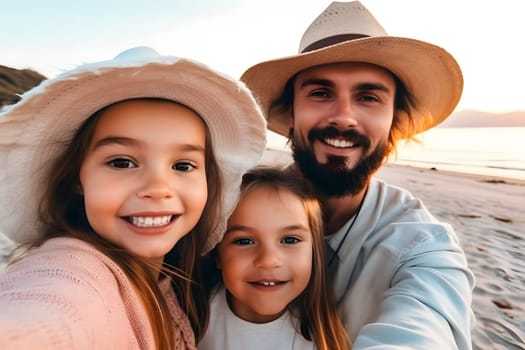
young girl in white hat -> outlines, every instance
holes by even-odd
[[[201,316],[205,293],[192,281],[197,275],[195,260],[219,241],[237,197],[242,173],[258,161],[265,147],[265,121],[248,90],[240,83],[191,60],[160,56],[149,48],[135,48],[122,53],[113,60],[84,65],[47,81],[23,95],[22,100],[0,116],[0,230],[13,240],[30,246],[28,252],[10,264],[0,278],[0,343],[3,349],[37,348],[42,349],[193,349],[202,329]]]

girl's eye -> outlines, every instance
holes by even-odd
[[[128,159],[122,158],[117,158],[108,162],[108,163],[111,167],[118,168],[134,168],[138,166],[132,161]]]
[[[240,238],[233,241],[233,243],[237,245],[250,245],[255,243],[251,240],[252,239],[247,238]]]
[[[281,243],[288,244],[292,244],[300,242],[300,239],[296,237],[286,237],[281,240]]]
[[[186,162],[177,162],[173,167],[175,170],[185,172],[189,172],[197,168],[196,167],[196,166],[190,162],[184,161]]]

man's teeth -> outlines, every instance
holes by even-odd
[[[266,282],[264,281],[259,283],[265,286],[275,286],[276,284],[276,282]]]
[[[347,140],[337,139],[329,138],[327,138],[323,141],[327,144],[333,147],[342,148],[349,148],[354,146],[354,143]]]
[[[130,217],[130,222],[134,225],[140,227],[149,227],[162,226],[167,224],[171,221],[172,217],[172,215],[165,215],[167,216],[145,217]]]

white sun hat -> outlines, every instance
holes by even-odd
[[[201,116],[209,128],[214,153],[217,159],[223,182],[221,221],[209,236],[205,250],[210,249],[221,240],[226,226],[226,221],[237,202],[241,177],[244,172],[258,163],[266,144],[266,122],[250,91],[239,81],[217,72],[205,65],[189,59],[170,56],[161,56],[151,48],[139,47],[125,51],[112,60],[82,65],[43,82],[38,86],[23,94],[21,100],[0,114],[0,231],[15,242],[23,242],[38,237],[42,227],[38,217],[38,207],[46,186],[44,182],[47,171],[55,158],[61,154],[83,122],[101,108],[120,101],[136,98],[161,98],[178,102],[192,109]]]

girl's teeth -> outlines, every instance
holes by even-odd
[[[260,282],[265,286],[274,286],[277,284],[274,282]]]
[[[146,217],[130,217],[130,222],[134,225],[140,227],[151,227],[162,226],[167,224],[171,221],[172,215],[167,215],[169,216]]]

